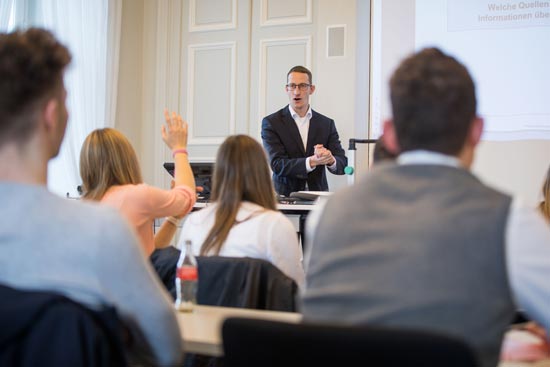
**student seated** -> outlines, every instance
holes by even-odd
[[[191,170],[186,149],[187,145],[187,123],[178,115],[165,113],[166,125],[162,125],[162,136],[166,144],[173,152],[175,163],[175,178],[174,187],[170,190],[164,190],[144,184],[137,156],[131,144],[123,134],[112,128],[97,129],[89,134],[83,144],[80,156],[80,173],[83,183],[84,199],[95,200],[118,209],[135,228],[138,234],[143,248],[148,257],[155,249],[169,245],[177,228],[179,218],[191,211],[196,199],[194,177]],[[165,216],[173,216],[165,221],[155,236],[153,234],[153,220]]]
[[[33,28],[0,35],[0,200],[2,204],[0,212],[0,283],[13,288],[58,292],[95,310],[105,305],[115,306],[123,319],[137,325],[145,339],[139,349],[150,352],[154,365],[178,365],[182,359],[182,341],[176,317],[168,294],[164,291],[139,247],[138,241],[132,229],[116,210],[94,203],[68,200],[50,193],[46,187],[49,160],[57,156],[67,125],[66,92],[63,79],[64,72],[71,59],[68,49],[57,41],[51,33],[43,29]]]
[[[274,264],[285,274],[296,281],[299,287],[303,286],[304,278],[301,249],[295,229],[290,220],[277,210],[275,195],[264,150],[253,138],[245,135],[229,136],[219,148],[214,169],[211,199],[212,204],[188,216],[183,226],[178,247],[183,248],[184,240],[191,239],[195,255],[207,256],[216,255],[231,257],[250,257],[264,259]]]
[[[390,79],[390,91],[393,118],[384,122],[384,140],[389,151],[400,153],[395,164],[381,165],[367,174],[362,181],[331,195],[315,223],[313,213],[308,224],[315,229],[306,256],[307,287],[302,294],[302,311],[305,321],[311,321],[421,329],[449,334],[463,339],[474,348],[482,367],[497,366],[503,336],[518,308],[545,327],[550,328],[550,315],[547,304],[550,297],[550,229],[537,212],[511,197],[484,184],[469,171],[483,130],[483,120],[476,115],[475,83],[465,66],[450,56],[434,48],[422,50],[404,60]]]

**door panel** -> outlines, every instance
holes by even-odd
[[[182,20],[182,28],[181,76],[179,83],[181,112],[189,124],[189,147],[191,161],[214,161],[218,146],[229,135],[248,132],[249,87],[250,0],[184,0],[183,5],[185,15]]]

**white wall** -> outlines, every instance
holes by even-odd
[[[137,153],[140,161],[145,182],[155,184],[155,176],[162,176],[162,162],[156,161],[154,151],[161,124],[164,120],[162,114],[157,113],[155,106],[157,91],[156,69],[157,27],[157,1],[151,0],[123,0],[119,77],[117,108],[115,127],[120,130],[129,138]]]
[[[348,138],[367,138],[368,94],[364,84],[369,82],[368,72],[369,56],[369,26],[370,10],[367,1],[349,1],[313,0],[316,23],[315,44],[315,82],[318,87],[312,102],[314,108],[336,120],[343,147],[347,150]],[[168,20],[159,13],[160,6],[158,0],[124,0],[121,42],[118,105],[116,127],[122,130],[130,139],[138,152],[143,167],[145,182],[165,186],[168,179],[162,169],[162,143],[157,131],[162,121],[162,115],[157,116],[160,92],[170,88],[157,76],[158,68],[159,50],[166,50],[170,45],[159,44],[158,27],[167,26],[182,15],[172,14]],[[542,179],[550,163],[550,141],[533,140],[509,142],[482,142],[479,147],[473,169],[484,181],[507,192],[521,196],[529,203],[534,205],[539,199]],[[338,59],[326,59],[325,54],[326,25],[346,24],[347,32],[346,57]],[[357,148],[357,169],[359,175],[367,170],[366,149],[363,145]],[[346,177],[329,175],[331,188],[336,189],[346,185]],[[179,6],[175,0],[162,0],[162,6]],[[177,105],[177,101],[166,100],[166,105]]]
[[[541,191],[543,180],[550,164],[550,141],[531,140],[529,141],[497,142],[482,142],[478,148],[473,170],[484,182],[511,194],[520,196],[528,205],[535,206],[542,198]]]

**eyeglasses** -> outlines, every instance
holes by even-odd
[[[297,86],[300,91],[304,91],[308,89],[311,85],[306,83],[294,84],[296,83],[292,83],[286,85],[287,90],[292,91],[296,89]]]

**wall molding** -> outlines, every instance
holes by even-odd
[[[197,51],[204,50],[231,50],[231,65],[230,88],[230,99],[229,104],[230,108],[229,121],[229,135],[235,134],[236,128],[236,76],[237,72],[236,57],[236,41],[229,42],[194,44],[188,45],[188,68],[187,72],[188,78],[187,93],[187,114],[189,123],[188,142],[189,145],[197,145],[220,144],[225,140],[226,136],[214,137],[196,137],[194,134],[194,102],[195,70],[195,55]]]
[[[155,83],[155,99],[153,113],[156,128],[154,128],[154,152],[155,162],[167,162],[172,160],[171,153],[162,140],[160,127],[164,120],[164,108],[181,112],[179,84],[170,82],[174,79],[181,79],[181,73],[180,69],[182,44],[181,35],[181,18],[183,14],[181,0],[169,0],[167,1],[158,1],[156,24],[157,33],[156,38]],[[154,185],[158,187],[169,187],[170,179],[160,165],[154,168]]]
[[[261,0],[260,5],[260,27],[285,25],[304,24],[312,23],[312,0],[305,0],[306,6],[306,14],[303,16],[295,16],[283,17],[275,19],[268,19],[268,0]]]
[[[235,29],[237,28],[237,0],[231,0],[231,21],[227,22],[223,22],[206,24],[201,25],[196,22],[196,0],[189,0],[189,32],[194,32],[213,31]]]

